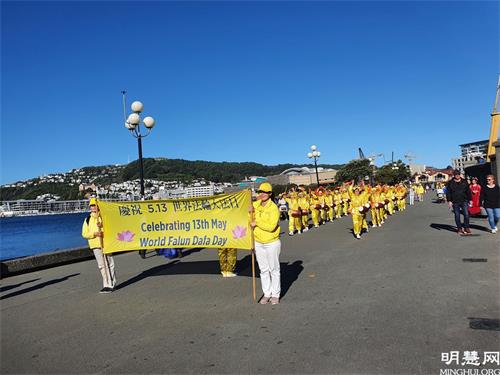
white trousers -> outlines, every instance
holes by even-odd
[[[280,297],[281,288],[280,277],[280,268],[279,257],[281,249],[281,241],[279,240],[265,244],[255,241],[255,252],[260,271],[261,286],[265,297]]]
[[[414,194],[410,193],[409,196],[409,203],[410,205],[414,205]]]
[[[112,256],[107,254],[103,254],[102,249],[96,247],[93,251],[95,257],[100,271],[102,276],[103,282],[103,287],[115,288],[116,283],[116,279],[114,267],[114,261]]]

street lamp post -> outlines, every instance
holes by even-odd
[[[309,152],[307,155],[308,158],[314,158],[314,162],[316,175],[317,181],[317,185],[319,188],[319,178],[317,164],[317,160],[321,155],[320,151],[318,150],[316,145],[312,145],[310,148],[312,152]]]
[[[138,148],[140,172],[140,191],[141,199],[145,199],[144,180],[143,160],[142,153],[142,138],[148,136],[155,125],[155,121],[152,117],[148,116],[141,120],[140,114],[143,112],[144,107],[141,101],[134,101],[131,105],[132,113],[126,116],[126,92],[122,90],[123,100],[123,110],[125,122],[125,127],[130,131],[132,136],[136,138],[138,143]],[[141,122],[147,130],[147,134],[142,134],[141,129]]]

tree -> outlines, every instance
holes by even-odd
[[[392,164],[385,165],[377,170],[375,175],[376,181],[382,184],[394,185],[395,184],[408,180],[411,176],[408,166],[404,164],[400,159],[396,163]]]
[[[359,181],[363,180],[366,176],[370,176],[372,173],[372,168],[368,159],[360,159],[356,160],[353,160],[339,169],[336,176],[337,180],[342,182],[354,180]]]

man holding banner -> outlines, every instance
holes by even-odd
[[[281,290],[280,279],[280,265],[279,258],[281,247],[281,243],[279,237],[280,232],[279,221],[279,211],[275,203],[270,199],[272,194],[272,188],[271,184],[264,182],[259,186],[257,199],[250,208],[252,216],[251,226],[254,234],[255,248],[256,256],[260,271],[260,276],[262,288],[264,295],[260,300],[260,304],[265,304],[270,303],[274,305],[279,303],[279,299]]]
[[[85,220],[82,227],[82,236],[88,240],[89,247],[93,252],[103,279],[103,287],[100,291],[100,293],[110,293],[113,291],[116,284],[116,280],[114,266],[113,255],[103,254],[103,247],[102,243],[103,239],[103,235],[102,224],[97,210],[96,199],[91,197],[89,204],[91,212],[89,216]]]

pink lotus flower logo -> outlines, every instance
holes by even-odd
[[[233,237],[233,239],[237,239],[242,238],[246,236],[247,228],[245,227],[237,225],[232,231]]]
[[[134,233],[129,230],[128,230],[120,233],[118,233],[117,238],[118,241],[127,242],[132,242],[135,235]]]

